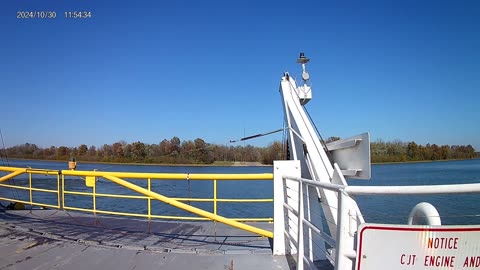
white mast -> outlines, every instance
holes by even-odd
[[[344,177],[351,177],[365,179],[370,178],[370,158],[369,137],[368,133],[335,142],[325,145],[319,137],[303,106],[312,99],[312,88],[306,84],[310,77],[306,69],[306,65],[309,61],[302,52],[296,62],[302,64],[302,74],[303,86],[297,86],[295,80],[285,73],[281,80],[280,89],[288,131],[288,141],[290,160],[300,160],[302,178],[312,179],[321,182],[347,185]],[[308,201],[304,203],[306,215],[316,224],[323,224],[319,214],[322,208],[332,237],[336,240],[338,199],[336,192],[309,186],[307,191]],[[350,239],[343,239],[353,244],[355,231],[359,224],[365,222],[355,201],[349,200],[349,210],[352,220],[352,229]]]

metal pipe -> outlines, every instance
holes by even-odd
[[[215,178],[213,181],[213,194],[214,192],[213,197],[214,195],[213,200],[213,205],[214,203],[213,211],[214,215],[217,215],[217,181]]]
[[[421,185],[399,186],[347,186],[328,183],[324,183],[303,178],[284,176],[283,178],[300,182],[310,185],[329,190],[336,191],[343,189],[347,193],[351,195],[399,195],[422,194],[440,194],[463,193],[480,193],[480,183],[468,184],[435,185]]]
[[[346,229],[346,224],[348,221],[348,214],[347,216],[348,209],[346,203],[346,197],[349,195],[343,190],[339,190],[338,195],[338,201],[337,222],[338,222],[337,226],[335,260],[335,270],[344,269],[350,269],[346,266],[349,266],[347,261],[345,260],[345,256],[344,252],[345,248],[344,245],[346,241],[345,235],[349,232]]]
[[[148,197],[147,207],[148,209],[148,218],[150,222],[151,216],[151,199],[152,198]],[[151,191],[151,178],[148,178],[148,184],[147,188],[148,186],[148,191]]]
[[[64,175],[77,176],[97,176],[102,177],[105,175],[121,178],[142,178],[177,180],[210,180],[214,179],[223,180],[273,180],[273,173],[243,174],[196,174],[174,173],[140,173],[118,172],[87,171],[79,171],[63,170],[60,172]]]
[[[95,216],[96,214],[96,209],[97,211],[96,206],[96,185],[93,185],[92,189],[92,193],[93,207],[93,212]]]
[[[62,173],[61,180],[62,178],[61,182],[62,180],[61,189],[61,194],[62,192],[61,197],[62,197],[61,202],[62,202],[61,209],[63,210],[65,206],[65,179],[63,174]]]
[[[383,194],[387,195],[420,194],[441,194],[464,193],[480,193],[480,183],[476,183],[474,184],[464,184],[442,185],[433,185],[425,186],[427,185],[409,186],[349,186],[345,187],[345,191],[350,194],[363,195]]]
[[[304,268],[303,259],[305,255],[304,254],[304,235],[303,231],[304,209],[304,205],[303,200],[304,202],[303,193],[303,183],[299,181],[299,199],[298,220],[298,229],[297,234],[298,232],[297,240],[298,238],[297,255],[297,269],[299,270],[303,270]]]
[[[33,202],[32,189],[32,175],[31,173],[27,174],[29,175],[29,195],[30,207],[31,207]]]
[[[61,195],[60,180],[60,175],[57,175],[57,198],[58,208],[61,208]]]
[[[10,179],[21,174],[25,173],[25,169],[21,170],[19,170],[11,171],[13,172],[9,174],[2,177],[0,177],[0,183]],[[1,171],[1,167],[0,169]]]

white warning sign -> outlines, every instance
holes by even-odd
[[[422,269],[476,269],[480,268],[480,226],[436,226],[402,225],[362,224],[359,228],[358,233],[356,270],[362,270],[385,269],[409,269],[413,270]]]

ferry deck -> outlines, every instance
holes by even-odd
[[[271,239],[263,237],[219,223],[201,221],[197,222],[188,222],[152,221],[93,215],[57,210],[8,210],[0,213],[0,250],[3,255],[0,261],[0,269],[167,269],[291,269],[286,256],[273,256]],[[255,222],[255,226],[269,230],[273,228],[273,223]]]

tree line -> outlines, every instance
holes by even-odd
[[[38,147],[37,145],[29,143],[14,146],[0,151],[3,158],[16,158],[35,159],[58,160],[68,160],[73,156],[78,161],[109,162],[132,163],[150,163],[173,164],[211,164],[215,162],[226,162],[225,164],[237,161],[242,162],[259,162],[263,164],[273,164],[273,160],[282,159],[283,147],[281,142],[274,142],[266,147],[258,147],[250,145],[242,146],[210,144],[199,138],[193,140],[186,140],[182,141],[176,136],[169,140],[165,139],[157,144],[149,144],[138,141],[131,143],[123,141],[116,142],[112,144],[105,144],[99,147],[93,145],[89,146],[82,144],[76,147],[58,146],[51,146],[47,148]]]
[[[437,160],[462,159],[471,159],[480,157],[479,155],[471,145],[441,145],[433,144],[419,145],[413,141],[408,143],[399,141],[398,140],[391,142],[385,142],[380,140],[371,143],[371,156],[372,162],[382,163],[383,162],[401,162],[414,161]]]
[[[174,164],[209,164],[223,162],[227,164],[237,161],[244,162],[258,162],[264,164],[272,164],[274,160],[281,160],[286,158],[286,147],[280,142],[276,141],[265,147],[260,147],[249,145],[242,146],[211,144],[200,138],[182,141],[176,136],[169,140],[165,139],[157,144],[147,144],[139,141],[131,143],[121,141],[99,147],[82,144],[76,147],[56,146],[44,148],[28,143],[14,146],[0,151],[2,158],[16,158],[58,160],[67,160],[74,156],[79,161],[110,162],[118,162]],[[478,154],[471,145],[445,145],[439,146],[435,144],[419,145],[414,142],[405,143],[400,141],[386,142],[380,140],[371,143],[371,159],[373,163],[433,160],[462,159],[478,158]],[[326,141],[331,141],[339,139],[338,137],[331,137]]]

